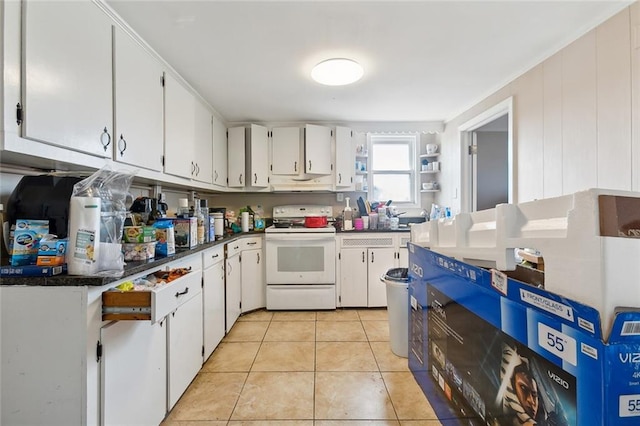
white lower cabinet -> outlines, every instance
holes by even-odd
[[[168,410],[171,410],[187,388],[202,366],[203,361],[202,346],[202,294],[199,290],[192,298],[185,302],[167,317],[168,335],[167,346],[168,384]]]
[[[157,426],[162,421],[166,413],[167,389],[167,373],[166,320],[152,324],[148,321],[117,321],[109,323],[101,329],[100,339],[104,349],[102,359],[102,381],[101,385],[102,425],[121,425],[128,424]]]
[[[261,237],[242,238],[241,269],[241,312],[243,313],[255,310],[266,306],[265,266]]]
[[[341,250],[339,255],[340,265],[340,276],[341,290],[339,300],[341,307],[364,307],[368,306],[367,295],[368,278],[367,267],[367,247],[362,248],[350,248]]]
[[[203,330],[204,360],[206,361],[225,335],[225,294],[224,245],[219,246],[203,252]]]
[[[97,358],[97,343],[100,339],[101,317],[100,295],[105,287],[0,286],[0,332],[2,339],[0,350],[0,425],[100,425],[100,364]]]
[[[226,331],[229,332],[241,313],[241,291],[242,285],[240,260],[241,246],[241,242],[237,240],[226,244],[225,253],[226,253],[225,270],[226,276],[225,280],[226,298]]]
[[[386,292],[386,284],[380,279],[389,269],[397,267],[402,263],[401,256],[403,250],[406,257],[406,241],[405,248],[401,249],[399,245],[404,239],[409,238],[408,232],[406,238],[399,233],[360,233],[340,236],[338,265],[339,289],[339,297],[338,304],[342,307],[387,307]]]

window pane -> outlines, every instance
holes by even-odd
[[[394,144],[374,143],[372,148],[373,152],[372,159],[372,164],[373,170],[384,171],[411,170],[409,144]]]
[[[411,174],[373,174],[373,194],[374,200],[382,201],[391,200],[395,202],[412,202],[411,191]]]

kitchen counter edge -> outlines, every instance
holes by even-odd
[[[125,279],[128,277],[156,268],[171,262],[241,238],[251,236],[262,235],[265,233],[256,231],[236,234],[229,236],[217,241],[204,244],[191,249],[177,249],[175,255],[164,257],[157,257],[149,261],[127,262],[125,266],[123,276],[117,277],[59,275],[48,277],[0,277],[0,286],[64,286],[68,287],[79,286],[101,286]]]

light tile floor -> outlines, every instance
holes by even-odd
[[[434,426],[441,425],[408,368],[406,359],[397,356],[390,351],[387,311],[383,309],[345,310],[331,311],[272,312],[261,310],[242,316],[214,352],[162,425],[167,426],[277,425],[290,426],[358,426],[363,425]]]

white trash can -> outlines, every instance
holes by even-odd
[[[393,353],[401,357],[408,358],[408,338],[409,332],[408,325],[409,307],[408,284],[408,268],[391,268],[380,279],[386,284],[387,306],[389,325],[390,346]]]

